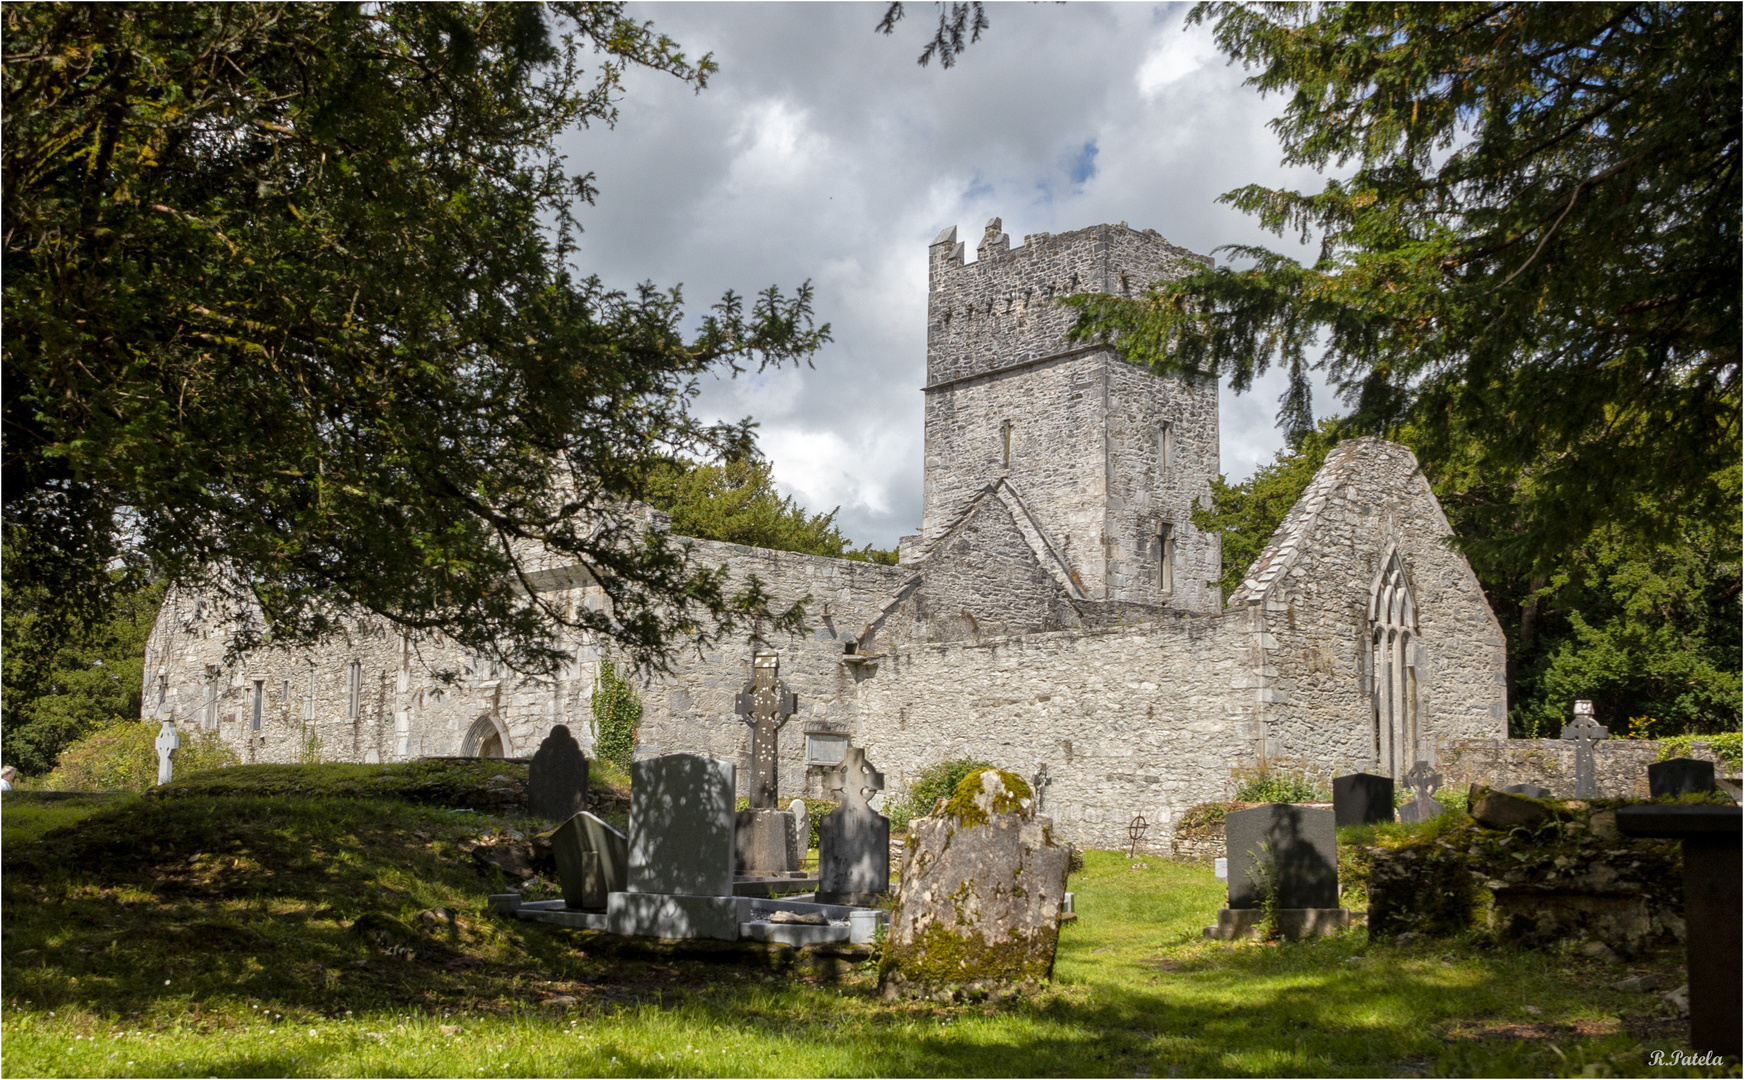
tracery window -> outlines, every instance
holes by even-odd
[[[1418,755],[1418,679],[1415,658],[1418,645],[1415,602],[1396,551],[1390,551],[1372,592],[1369,615],[1370,637],[1370,684],[1375,756],[1380,772],[1398,778],[1408,772]]]

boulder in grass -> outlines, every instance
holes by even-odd
[[[881,966],[881,986],[886,998],[1007,995],[1051,977],[1070,857],[1070,849],[1053,841],[1049,819],[1035,815],[1030,787],[1016,773],[986,768],[965,778],[942,809],[912,822]]]
[[[1468,798],[1469,813],[1477,823],[1487,828],[1504,830],[1520,827],[1534,828],[1557,817],[1556,808],[1546,801],[1519,794],[1479,787],[1472,788]]]

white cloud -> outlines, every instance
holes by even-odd
[[[1123,4],[992,6],[990,30],[949,71],[913,62],[925,39],[923,19],[907,21],[889,38],[873,33],[883,4],[745,4],[632,4],[631,17],[650,20],[693,56],[712,51],[721,69],[701,95],[654,72],[630,72],[618,128],[576,132],[565,141],[572,168],[597,174],[599,205],[582,208],[582,268],[621,288],[642,280],[681,284],[693,315],[731,288],[743,293],[813,281],[818,319],[832,323],[834,339],[807,368],[705,383],[697,411],[713,418],[755,417],[779,482],[814,512],[841,505],[838,522],[853,540],[889,547],[919,522],[925,349],[926,245],[953,223],[972,246],[987,218],[1000,215],[1013,238],[1124,220],[1201,252],[1229,243],[1280,243],[1215,198],[1240,184],[1302,182],[1277,166],[1278,148],[1266,125],[1278,105],[1241,86],[1242,73],[1210,50],[1208,29],[1181,30],[1182,9]],[[1273,425],[1278,388],[1264,384],[1242,399],[1223,394],[1224,472],[1243,477],[1283,444]]]

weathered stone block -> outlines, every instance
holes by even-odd
[[[953,986],[995,990],[1051,977],[1070,852],[1052,840],[1048,820],[1035,817],[1029,787],[1017,774],[988,769],[967,776],[941,812],[912,823],[881,972],[881,983],[888,997],[936,993]]]
[[[1469,811],[1473,819],[1486,828],[1507,829],[1518,827],[1535,827],[1555,817],[1554,809],[1540,800],[1521,795],[1480,788],[1471,789]]]

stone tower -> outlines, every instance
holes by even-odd
[[[1219,539],[1193,529],[1189,515],[1194,501],[1206,496],[1219,464],[1217,380],[1158,376],[1105,347],[1069,344],[1064,337],[1076,313],[1049,300],[1083,291],[1138,296],[1150,283],[1212,262],[1169,243],[1154,231],[1105,224],[1058,235],[1035,234],[1013,250],[998,218],[989,222],[975,262],[966,264],[953,226],[930,245],[923,521],[918,549],[930,547],[988,486],[997,486],[1021,503],[1031,528],[1067,567],[1080,600],[1159,604],[1203,614],[1218,611]]]

